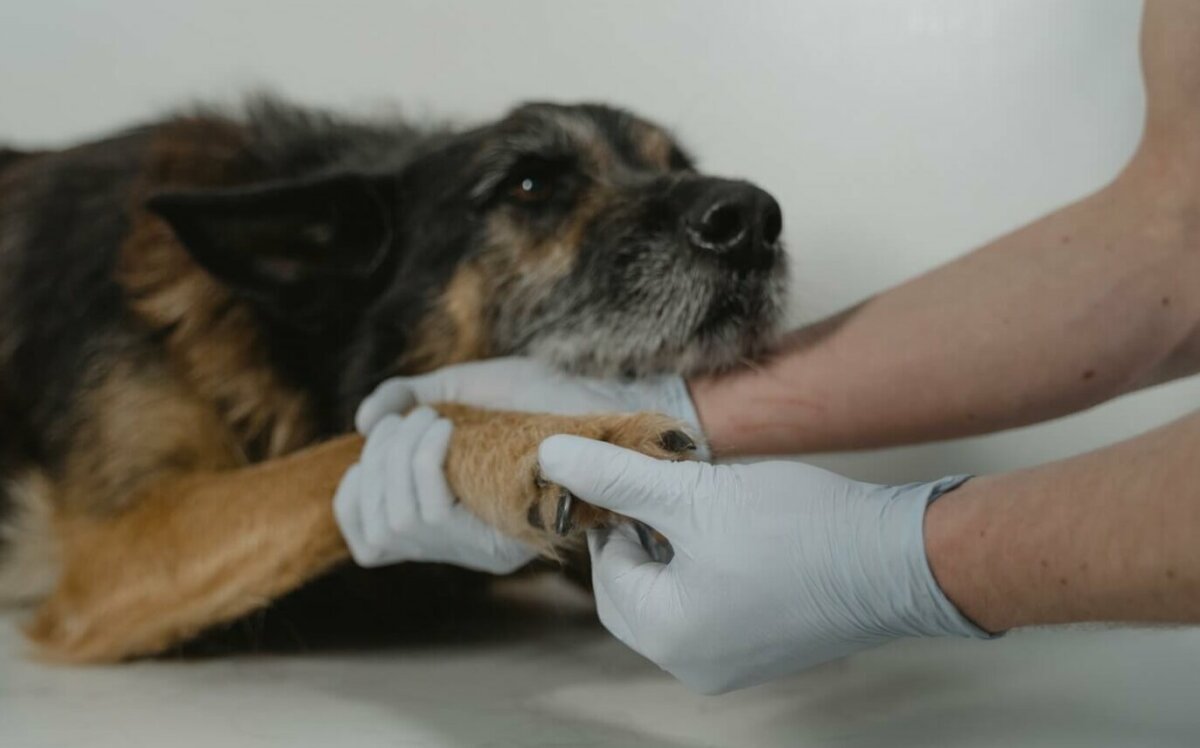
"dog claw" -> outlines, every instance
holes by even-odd
[[[689,435],[682,431],[678,430],[671,430],[663,433],[660,437],[660,445],[667,451],[678,453],[696,450],[696,443]]]
[[[555,532],[561,536],[565,536],[573,527],[571,515],[575,496],[565,489],[563,489],[560,495],[557,507],[555,522]]]
[[[653,561],[664,564],[668,563],[674,558],[674,550],[667,539],[642,522],[635,520],[633,523],[639,542]]]

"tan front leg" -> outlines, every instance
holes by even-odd
[[[359,436],[346,436],[267,463],[225,472],[197,473],[159,481],[133,499],[126,511],[110,517],[66,516],[58,518],[65,565],[57,588],[27,629],[44,658],[72,662],[113,661],[161,651],[210,627],[258,609],[348,558],[349,554],[332,514],[332,497],[344,472],[358,459],[363,442]],[[552,528],[563,489],[539,480],[536,469],[538,444],[549,435],[566,432],[605,440],[660,457],[679,457],[690,444],[675,421],[656,414],[605,414],[575,417],[490,411],[443,403],[437,409],[457,424],[446,463],[449,484],[465,506],[501,530],[551,552],[564,538]],[[569,519],[576,530],[608,522],[613,516],[578,503]]]
[[[26,632],[46,659],[75,662],[111,661],[155,653],[190,638],[210,626],[258,609],[349,557],[332,515],[331,499],[342,474],[359,456],[363,439],[351,435],[263,464],[223,473],[197,473],[161,481],[136,498],[130,509],[111,517],[61,517],[58,525],[65,562],[58,587],[38,612]]]

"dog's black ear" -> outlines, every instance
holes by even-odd
[[[146,207],[168,222],[183,245],[200,265],[228,286],[278,315],[305,324],[317,322],[321,314],[371,277],[386,261],[391,240],[396,197],[394,184],[389,178],[358,175],[338,175],[217,190],[163,193],[150,198]]]

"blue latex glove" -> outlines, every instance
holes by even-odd
[[[419,408],[405,419],[400,414],[421,403],[457,401],[480,407],[568,414],[621,411],[659,411],[693,424],[695,436],[701,436],[700,423],[682,377],[669,376],[630,383],[573,377],[533,359],[507,358],[453,366],[417,377],[398,377],[382,383],[359,407],[354,426],[368,439],[360,461],[345,476],[334,500],[335,515],[355,561],[368,567],[404,561],[438,561],[499,574],[511,572],[534,558],[534,550],[496,531],[454,501],[442,471],[452,426],[429,408]]]
[[[699,420],[684,381],[678,374],[639,380],[602,380],[572,376],[534,359],[510,357],[450,366],[426,375],[394,378],[383,383],[361,404],[356,415],[356,427],[364,436],[388,413],[403,413],[415,405],[449,401],[486,408],[575,415],[588,413],[648,411],[664,413],[691,425],[693,436],[703,438]],[[697,455],[703,459],[708,457],[707,445],[699,444]]]
[[[407,561],[442,562],[497,574],[510,573],[535,558],[535,551],[517,540],[504,536],[469,512],[455,500],[444,477],[443,466],[453,426],[430,408],[420,407],[404,418],[395,414],[384,416],[370,433],[360,459],[343,477],[334,499],[334,514],[354,560],[362,566],[371,567]]]
[[[360,462],[346,474],[335,498],[335,517],[357,563],[369,567],[404,561],[439,561],[497,573],[509,573],[533,558],[533,550],[491,528],[455,502],[441,472],[452,426],[428,408],[419,408],[406,418],[400,416],[418,404],[452,401],[489,408],[576,414],[599,412],[652,410],[666,413],[694,425],[693,434],[700,436],[699,422],[683,379],[677,376],[627,382],[572,377],[536,360],[521,358],[505,358],[448,367],[427,375],[387,380],[362,402],[356,415],[356,428],[369,438]],[[698,446],[699,455],[706,454],[703,444]]]
[[[448,495],[444,480],[439,483],[430,472],[444,460],[444,450],[412,450],[410,436],[399,437],[392,427],[382,434],[384,424],[417,405],[452,401],[487,408],[573,414],[622,411],[659,411],[690,424],[697,443],[696,455],[704,460],[708,455],[698,418],[683,378],[676,375],[634,381],[600,380],[572,376],[534,359],[510,357],[452,366],[425,375],[387,380],[362,402],[356,414],[356,428],[369,438],[359,477],[349,477],[340,492],[339,523],[357,562],[370,566],[400,560],[443,560],[501,573],[520,557],[518,543],[484,526],[464,510],[438,515],[438,530],[408,519],[400,524],[395,517],[422,519],[420,506],[431,501],[425,494]],[[427,474],[424,481],[388,483],[388,475]],[[647,533],[645,543],[664,559],[670,550]],[[396,446],[372,449],[371,442],[398,441]],[[387,461],[377,459],[386,448]]]
[[[988,636],[965,619],[940,590],[930,570],[924,550],[923,519],[927,503],[966,480],[959,476],[925,484],[882,486],[856,482],[821,469],[794,462],[724,465],[661,461],[605,443],[572,436],[554,436],[543,442],[539,454],[543,474],[584,500],[647,523],[666,535],[676,552],[668,565],[652,561],[629,528],[589,533],[594,587],[600,620],[616,637],[697,691],[715,693],[759,683],[901,637]]]

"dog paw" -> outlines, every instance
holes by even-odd
[[[573,432],[578,435],[610,443],[661,459],[677,460],[692,459],[698,446],[684,425],[668,417],[653,413],[639,413],[624,416],[603,416],[592,422],[584,422],[584,433]],[[606,526],[626,519],[609,511],[591,505],[573,495],[569,490],[545,478],[537,467],[536,446],[532,458],[532,491],[526,513],[526,519],[531,528],[559,539],[577,535],[588,529]]]
[[[608,413],[573,416],[484,410],[451,403],[438,403],[436,409],[456,424],[444,468],[452,491],[469,510],[504,533],[550,553],[580,537],[585,530],[612,524],[625,519],[588,504],[543,476],[539,470],[538,451],[543,440],[556,434],[569,434],[604,441],[660,459],[680,460],[694,458],[697,444],[684,423],[658,413]]]

